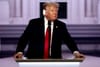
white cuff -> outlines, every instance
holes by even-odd
[[[79,53],[79,51],[74,51],[73,54]]]
[[[16,54],[23,54],[23,52],[19,52]]]

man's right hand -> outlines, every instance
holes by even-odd
[[[23,53],[19,52],[15,54],[14,57],[16,59],[22,59],[23,55]]]

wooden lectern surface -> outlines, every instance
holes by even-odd
[[[25,59],[27,60],[20,59],[16,59],[16,62],[82,62],[84,60],[82,59]]]

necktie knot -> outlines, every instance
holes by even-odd
[[[51,21],[48,21],[48,26],[51,26]]]

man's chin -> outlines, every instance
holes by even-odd
[[[53,18],[55,19],[50,19],[53,21],[54,21],[58,18]]]

